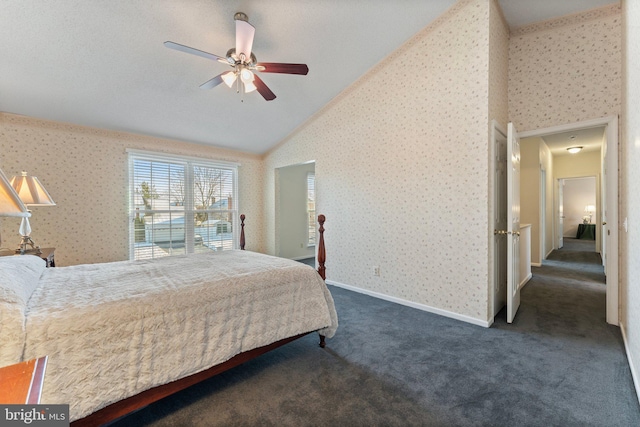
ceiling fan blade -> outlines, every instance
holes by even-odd
[[[222,75],[223,73],[222,73],[209,80],[201,85],[200,84],[200,88],[205,89],[210,89],[218,85],[223,82]]]
[[[258,92],[262,95],[265,100],[270,101],[276,98],[276,96],[266,85],[258,76],[254,74],[254,83],[256,87]]]
[[[250,62],[253,40],[254,40],[255,28],[248,22],[240,19],[236,19],[236,52],[239,57],[241,53],[244,53],[247,62]]]
[[[308,71],[308,66],[305,64],[274,63],[268,63],[262,62],[257,64],[257,69],[262,72],[271,73],[279,73],[292,74],[307,75]]]
[[[228,63],[227,59],[216,55],[193,48],[169,41],[165,41],[164,44],[166,47],[186,53],[193,54],[204,58],[223,62]]]

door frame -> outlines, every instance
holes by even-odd
[[[601,191],[607,191],[606,198],[610,207],[607,218],[608,231],[614,231],[610,235],[610,245],[607,245],[607,255],[610,268],[607,268],[606,285],[606,319],[609,324],[619,325],[619,265],[618,250],[619,230],[618,226],[619,220],[618,216],[619,212],[618,205],[619,190],[618,185],[619,178],[618,159],[619,146],[618,133],[618,115],[601,118],[529,131],[519,133],[521,138],[534,137],[540,137],[551,134],[574,131],[591,127],[606,126],[605,132],[607,140],[608,150],[606,162],[607,169],[616,173],[606,173],[606,186],[602,186]],[[558,239],[554,235],[554,240]]]
[[[306,247],[300,247],[300,254],[283,254],[283,251],[289,250],[291,253],[291,244],[287,245],[283,243],[284,238],[282,234],[292,228],[288,225],[283,224],[283,218],[285,209],[282,208],[283,203],[287,203],[291,196],[286,192],[282,192],[283,183],[281,176],[282,172],[294,168],[299,168],[313,163],[315,172],[316,160],[310,160],[304,162],[296,163],[274,168],[274,183],[275,191],[274,204],[275,222],[274,226],[275,248],[275,255],[281,257],[297,260],[309,258],[315,256],[314,254],[304,253]],[[306,225],[303,230],[308,230]],[[301,233],[303,231],[295,229]]]

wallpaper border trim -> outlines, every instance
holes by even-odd
[[[410,301],[400,298],[353,286],[330,280],[326,280],[327,284],[331,285],[351,291],[367,295],[379,299],[406,306],[434,314],[482,327],[489,328],[493,323],[493,319],[487,321],[449,311]]]

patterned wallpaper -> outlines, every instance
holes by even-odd
[[[434,24],[426,28],[348,89],[266,157],[266,186],[265,191],[266,223],[269,228],[274,225],[274,168],[311,160],[316,160],[318,212],[327,215],[326,232],[328,260],[327,271],[329,280],[486,321],[488,317],[488,211],[488,162],[489,32],[490,0],[469,0],[458,3]],[[267,250],[273,254],[276,237],[270,232],[266,238]],[[372,266],[380,266],[380,278],[372,275]]]
[[[508,117],[523,131],[620,113],[621,92],[620,9],[613,7],[513,30],[509,42],[507,27],[494,0],[461,0],[441,17],[376,66],[262,159],[256,156],[175,141],[69,125],[0,113],[0,165],[9,176],[25,168],[42,179],[59,206],[33,209],[33,237],[42,246],[57,246],[56,257],[60,265],[118,260],[128,257],[126,148],[145,149],[240,162],[240,207],[248,216],[247,236],[249,249],[275,252],[275,168],[316,160],[318,212],[327,214],[328,279],[484,321],[490,317],[488,309],[491,256],[488,252],[489,149],[488,130],[493,117],[503,124],[508,120],[504,99],[508,97]],[[17,221],[5,218],[0,221],[5,247],[18,227]],[[372,276],[373,265],[380,266],[381,277]]]
[[[621,45],[621,13],[619,4],[584,13],[523,27],[512,32],[509,47],[509,118],[520,132],[615,115],[621,112],[621,72],[622,68]]]
[[[502,128],[506,130],[508,119],[508,82],[509,60],[509,27],[496,0],[490,2],[491,7],[490,14],[490,23],[489,86],[489,118],[494,119],[499,123]],[[491,121],[488,126],[491,130]]]
[[[263,249],[262,205],[263,199],[262,187],[263,163],[258,156],[182,142],[53,122],[4,113],[0,113],[0,166],[9,177],[24,170],[38,177],[49,192],[57,205],[52,207],[33,207],[31,220],[33,240],[42,247],[56,247],[56,265],[103,262],[128,259],[128,165],[126,149],[131,148],[237,162],[241,164],[239,171],[239,207],[247,216],[247,249]],[[17,247],[19,220],[11,218],[1,218],[2,247]]]
[[[509,28],[501,9],[496,1],[491,1],[489,33],[490,40],[489,49],[489,109],[488,134],[492,136],[494,119],[506,133],[508,119],[508,64]],[[489,295],[494,295],[493,285],[495,280],[494,273],[494,241],[491,227],[490,226],[488,244],[488,283]],[[488,177],[488,186],[490,193],[490,199],[488,204],[489,218],[494,218],[495,202],[493,195],[495,184],[495,174],[491,170]],[[488,313],[494,313],[494,297],[487,300]],[[489,156],[493,155],[494,151],[490,146]],[[489,144],[493,145],[493,141],[489,138]],[[491,157],[489,165],[493,165]]]

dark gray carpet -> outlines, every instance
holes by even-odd
[[[316,259],[313,257],[309,257],[311,258],[307,258],[299,260],[298,261],[305,264],[310,266],[314,268],[316,267]]]
[[[521,307],[514,324],[506,325],[504,311],[499,314],[493,326],[487,329],[332,287],[341,325],[337,334],[324,350],[317,347],[316,336],[308,336],[235,369],[147,407],[117,422],[116,426],[543,426],[640,426],[640,410],[628,367],[619,328],[605,324],[604,278],[597,254],[566,255],[567,251],[584,252],[566,245],[564,249],[556,252],[539,268],[534,268],[533,277],[523,290]],[[595,262],[575,261],[593,255]]]

